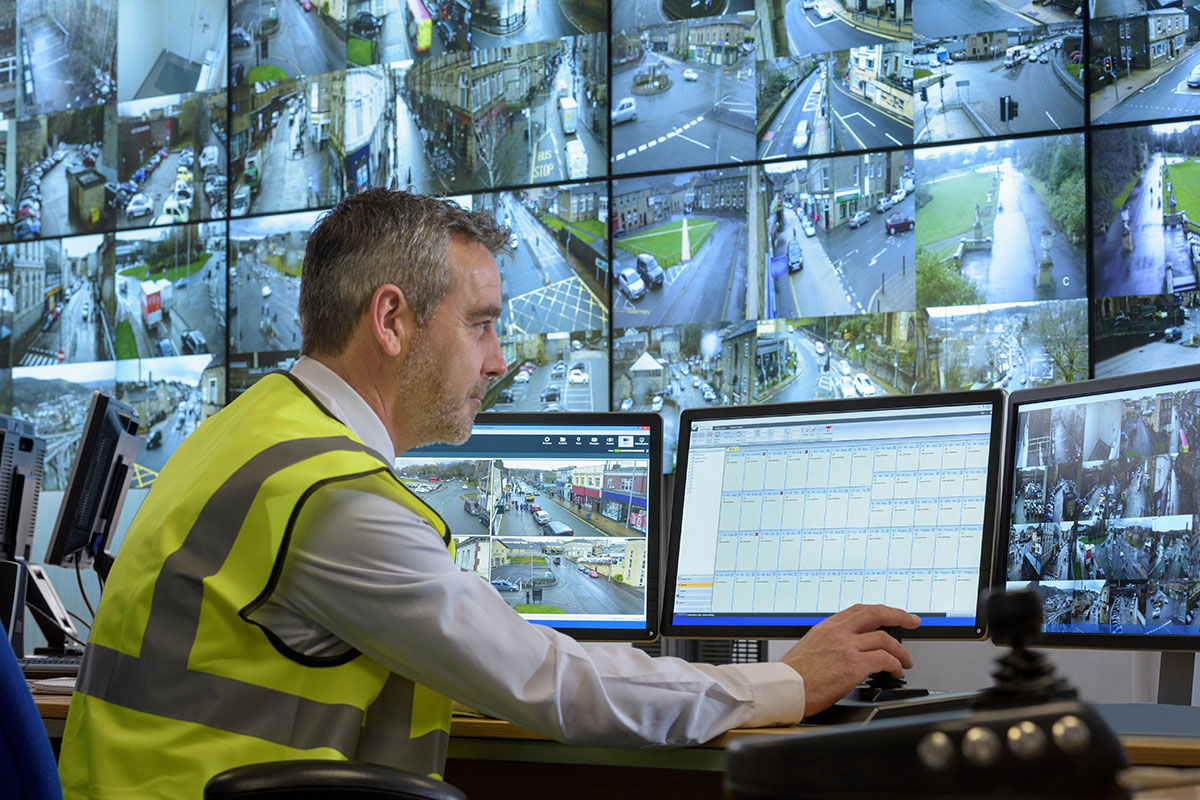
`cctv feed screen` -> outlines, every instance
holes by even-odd
[[[1200,635],[1200,545],[1196,533],[1200,497],[1196,443],[1200,433],[1200,380],[1180,383],[1019,405],[1016,417],[1013,487],[1008,499],[1007,580],[1010,587],[1036,586],[1043,599],[1045,631],[1050,633]]]
[[[607,630],[644,630],[647,626],[647,540],[652,517],[647,512],[651,481],[650,430],[633,424],[564,425],[551,420],[537,424],[475,424],[470,438],[464,445],[432,445],[407,452],[395,462],[403,482],[444,519],[455,541],[455,562],[491,585],[505,601],[528,620],[556,628]]]
[[[925,626],[974,626],[980,589],[993,406],[986,404],[813,413],[784,417],[757,417],[692,420],[684,474],[684,490],[673,617],[675,625],[768,626],[809,626],[854,603],[885,603],[921,615]]]

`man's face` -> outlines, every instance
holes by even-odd
[[[399,393],[403,400],[399,407],[408,418],[396,422],[412,431],[415,446],[436,442],[463,443],[469,437],[473,421],[490,381],[504,373],[506,365],[500,350],[494,323],[501,312],[500,275],[492,255],[483,245],[452,239],[448,251],[451,277],[451,289],[424,326],[417,329],[400,372]]]

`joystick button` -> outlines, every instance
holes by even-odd
[[[979,726],[968,729],[963,739],[962,748],[964,757],[973,764],[980,767],[987,767],[996,761],[1001,754],[1002,746],[999,737],[991,729]]]
[[[953,742],[947,734],[941,731],[933,731],[922,738],[917,746],[917,754],[924,765],[932,771],[943,771],[949,767],[954,759],[955,753]]]
[[[1066,715],[1054,722],[1051,731],[1055,744],[1065,752],[1073,754],[1081,753],[1087,749],[1090,743],[1090,730],[1085,722],[1075,715]]]
[[[1041,755],[1046,747],[1047,738],[1043,730],[1031,721],[1025,720],[1010,727],[1007,732],[1007,739],[1010,750],[1019,758],[1026,760],[1032,759]]]

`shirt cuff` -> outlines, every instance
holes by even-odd
[[[794,669],[780,662],[727,665],[746,680],[753,693],[753,715],[744,727],[766,727],[776,725],[793,725],[803,720],[805,705],[805,690],[803,677]]]

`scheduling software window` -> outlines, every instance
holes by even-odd
[[[851,412],[781,418],[722,419],[697,422],[689,433],[674,619],[683,625],[693,616],[696,624],[731,623],[808,624],[855,603],[886,603],[924,615],[934,624],[972,624],[976,614],[990,448],[990,405],[863,414]]]

